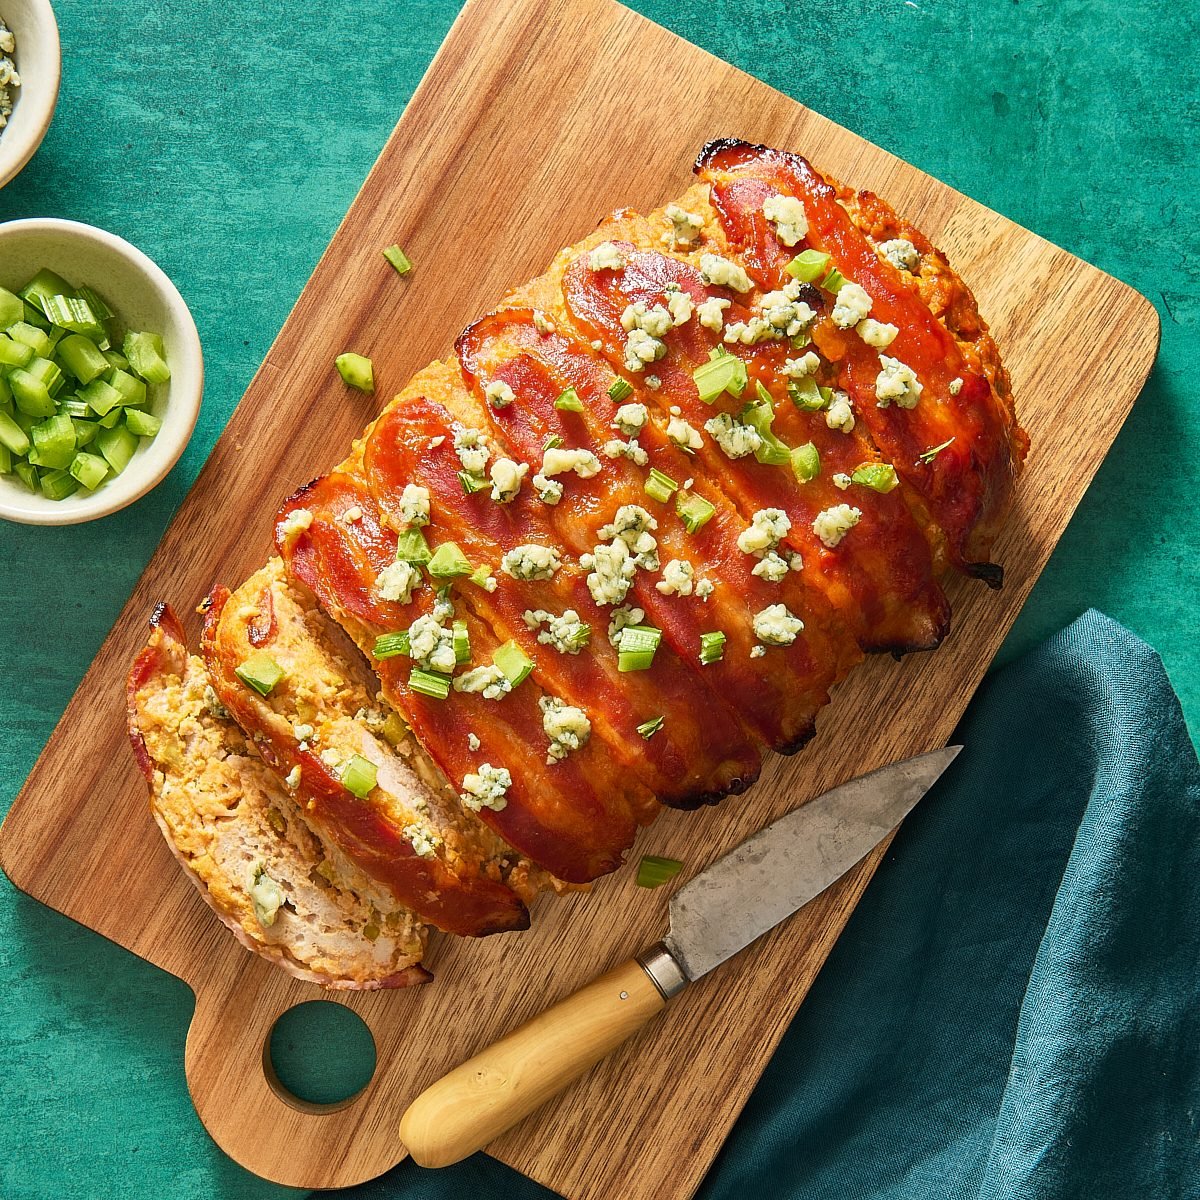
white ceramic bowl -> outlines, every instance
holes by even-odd
[[[76,524],[111,514],[143,496],[162,480],[181,455],[195,426],[203,390],[203,362],[198,332],[186,303],[165,273],[141,251],[119,237],[85,224],[48,217],[0,223],[0,285],[11,290],[24,285],[42,266],[51,269],[76,286],[91,285],[108,301],[126,329],[156,332],[163,336],[171,381],[151,389],[151,411],[164,422],[155,439],[144,438],[124,472],[103,482],[93,493],[81,489],[65,500],[53,501],[29,491],[15,476],[0,476],[0,518],[27,524],[55,525]]]
[[[48,0],[4,0],[0,5],[0,17],[14,34],[16,45],[13,60],[22,83],[13,93],[13,111],[6,126],[0,133],[0,189],[20,172],[40,145],[51,122],[58,95],[61,73],[61,53],[58,29],[53,10]]]

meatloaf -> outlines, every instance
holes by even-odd
[[[232,593],[218,586],[209,597],[200,657],[188,654],[175,618],[160,616],[130,680],[130,728],[161,828],[215,909],[245,943],[299,974],[333,986],[393,987],[429,977],[419,965],[426,928],[469,937],[525,928],[537,892],[583,886],[616,868],[662,805],[691,808],[743,790],[757,778],[765,751],[793,754],[811,738],[830,691],[867,653],[934,650],[950,628],[943,577],[958,571],[998,588],[1003,572],[990,554],[1027,450],[999,354],[968,289],[937,249],[877,196],[842,186],[793,153],[722,139],[700,151],[696,183],[675,202],[645,216],[622,209],[460,334],[452,356],[419,371],[334,468],[287,499],[275,519],[277,557]]]

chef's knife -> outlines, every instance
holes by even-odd
[[[741,950],[817,896],[869,853],[898,825],[962,749],[954,745],[899,762],[847,782],[802,805],[753,836],[685,884],[670,900],[670,929],[664,940],[536,1017],[437,1081],[415,1100],[401,1119],[400,1136],[413,1159],[423,1166],[436,1167],[452,1164],[481,1148],[536,1109],[633,1034],[687,986]]]

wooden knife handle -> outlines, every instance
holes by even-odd
[[[400,1123],[400,1137],[415,1162],[426,1167],[448,1166],[479,1150],[559,1092],[642,1027],[666,1006],[666,998],[638,960],[627,961],[510,1033],[430,1086],[409,1106]]]

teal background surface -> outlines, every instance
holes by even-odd
[[[1139,633],[1162,653],[1194,736],[1200,716],[1200,653],[1196,645],[1197,444],[1200,278],[1196,257],[1200,168],[1193,137],[1200,117],[1200,18],[1195,7],[1144,0],[926,0],[791,4],[784,0],[638,0],[637,10],[1140,289],[1163,319],[1162,349],[1150,382],[1000,655],[1008,659],[1094,604]],[[84,220],[126,236],[163,265],[191,305],[205,347],[208,383],[199,426],[180,464],[153,494],[121,514],[87,526],[53,531],[0,525],[0,809],[5,811],[457,12],[455,0],[368,0],[338,5],[158,0],[113,5],[59,0],[64,72],[58,114],[43,146],[22,175],[0,193],[0,220],[47,214]],[[187,987],[17,893],[0,878],[0,1196],[193,1199],[282,1195],[223,1159],[198,1125],[184,1087],[180,1055],[192,1005]]]

